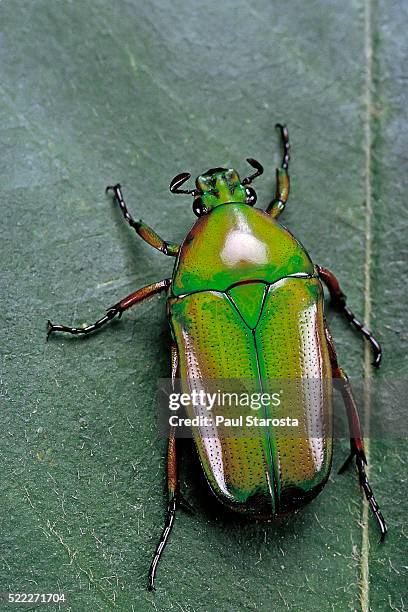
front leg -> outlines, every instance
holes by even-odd
[[[284,152],[281,167],[276,169],[276,192],[275,197],[271,202],[267,208],[266,211],[269,215],[275,218],[279,216],[284,209],[289,196],[290,184],[288,170],[290,158],[290,149],[288,129],[285,125],[277,124],[276,127],[280,129]]]
[[[75,335],[86,335],[92,333],[106,324],[117,316],[121,317],[122,313],[137,303],[142,301],[160,292],[168,289],[171,283],[171,279],[164,279],[140,289],[126,297],[112,307],[108,308],[105,315],[94,323],[82,328],[72,327],[52,323],[48,320],[47,341],[52,332],[63,332]]]
[[[120,184],[106,187],[106,193],[110,190],[114,192],[115,199],[123,213],[125,219],[128,223],[137,233],[142,239],[156,249],[169,256],[177,256],[180,247],[178,244],[165,241],[151,228],[141,220],[135,221],[128,211],[126,204],[123,198]]]

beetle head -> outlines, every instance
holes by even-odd
[[[188,190],[180,189],[181,185],[185,183],[191,176],[188,172],[177,175],[171,182],[170,189],[173,193],[182,193],[194,195],[193,211],[198,217],[209,212],[216,207],[223,204],[232,203],[243,203],[253,206],[256,201],[256,193],[249,185],[253,179],[262,174],[263,170],[262,166],[255,160],[250,157],[247,161],[257,169],[255,173],[241,180],[238,174],[234,169],[216,168],[211,169],[196,178],[195,184],[197,188]]]

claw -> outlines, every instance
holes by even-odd
[[[372,363],[373,366],[377,368],[380,366],[382,358],[382,353],[380,348],[380,351],[376,354],[373,362]]]
[[[111,190],[120,189],[121,187],[122,186],[118,183],[114,185],[108,185],[105,190],[105,193],[107,193]]]
[[[381,534],[380,539],[380,543],[383,543],[387,534],[388,530],[387,523],[386,525],[385,521],[382,521],[379,523],[380,525]]]
[[[47,322],[47,332],[46,339],[47,343],[51,334],[54,330],[54,326],[49,319]]]

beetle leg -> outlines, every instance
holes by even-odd
[[[332,272],[326,268],[320,266],[316,266],[317,271],[320,278],[325,284],[329,291],[332,303],[347,319],[371,344],[374,354],[373,366],[377,367],[380,365],[382,357],[382,350],[380,345],[370,330],[368,330],[366,326],[357,319],[351,310],[347,305],[346,300],[346,296],[341,289],[338,280]]]
[[[376,500],[369,482],[365,469],[367,462],[364,451],[364,444],[358,412],[357,408],[349,380],[345,372],[339,367],[333,341],[330,332],[326,326],[325,330],[332,367],[333,377],[341,381],[340,389],[347,412],[350,432],[350,439],[351,453],[339,471],[340,474],[345,471],[355,456],[357,469],[359,474],[359,481],[369,505],[376,519],[380,529],[381,537],[381,541],[383,541],[388,530],[387,525]]]
[[[167,480],[168,500],[166,516],[165,522],[159,542],[154,553],[148,574],[148,590],[155,590],[154,583],[158,564],[168,540],[173,527],[176,515],[178,482],[177,477],[176,439],[174,435],[174,431],[171,431],[168,439],[167,462]]]
[[[178,244],[167,242],[162,239],[154,230],[141,220],[135,221],[128,211],[126,204],[123,197],[120,184],[106,187],[106,192],[112,189],[115,199],[119,206],[123,214],[125,219],[128,223],[137,233],[140,237],[150,245],[160,251],[169,256],[177,256],[180,248]]]
[[[57,325],[48,320],[47,341],[52,332],[64,332],[76,335],[88,334],[93,332],[100,328],[117,316],[120,318],[123,312],[135,304],[144,300],[164,290],[168,289],[171,283],[171,279],[164,279],[140,289],[126,297],[119,302],[108,309],[105,315],[94,323],[82,328],[71,327],[63,325]]]
[[[172,428],[169,435],[167,453],[167,484],[168,502],[165,523],[159,542],[154,553],[148,574],[148,587],[150,591],[155,589],[154,583],[157,567],[173,527],[176,515],[178,485],[177,466],[176,441],[174,433],[174,429]],[[172,343],[171,352],[172,379],[174,382],[178,369],[178,356],[176,346]]]
[[[358,469],[360,485],[364,492],[366,498],[379,526],[381,535],[381,541],[383,541],[387,532],[387,525],[371,488],[365,469],[367,462],[365,455],[361,430],[357,408],[355,402],[347,375],[341,368],[338,368],[334,375],[342,380],[341,392],[346,406],[351,434],[352,436],[350,440],[351,446],[351,452],[349,457],[343,465],[339,472],[340,473],[346,469],[355,456],[357,469]]]
[[[278,124],[275,126],[280,129],[282,141],[283,143],[284,153],[281,167],[276,169],[276,190],[275,197],[267,207],[266,212],[273,217],[278,217],[284,209],[284,208],[289,196],[290,186],[290,181],[288,172],[288,168],[290,159],[290,149],[288,129],[285,125]]]
[[[168,440],[167,455],[167,484],[168,502],[165,522],[159,542],[154,553],[148,574],[148,586],[149,590],[155,590],[154,584],[157,567],[172,530],[176,515],[177,506],[181,504],[178,481],[175,429],[171,428]],[[171,347],[171,359],[173,387],[174,389],[174,381],[178,373],[178,355],[176,345],[173,343]]]

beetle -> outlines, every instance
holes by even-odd
[[[318,494],[328,479],[332,463],[331,400],[333,382],[338,381],[348,415],[351,452],[340,472],[355,460],[361,486],[384,539],[387,527],[366,476],[364,446],[356,403],[347,376],[338,363],[334,343],[325,319],[323,284],[327,286],[333,304],[373,347],[375,368],[381,364],[382,348],[368,328],[358,320],[350,309],[337,279],[331,271],[313,263],[305,248],[278,220],[288,199],[290,186],[289,174],[290,148],[288,130],[285,125],[277,124],[283,145],[282,165],[276,170],[276,194],[265,211],[255,208],[257,197],[251,183],[264,172],[262,165],[253,158],[246,159],[255,171],[242,180],[234,169],[212,168],[198,177],[193,188],[182,188],[191,175],[187,173],[178,174],[170,183],[170,192],[193,195],[193,211],[198,218],[181,245],[165,241],[143,221],[136,221],[129,212],[119,184],[108,186],[128,223],[144,241],[168,256],[176,258],[172,277],[141,288],[107,309],[106,314],[93,324],[80,328],[48,323],[47,340],[52,332],[65,332],[76,335],[90,334],[138,303],[163,291],[167,296],[167,314],[172,336],[171,353],[172,377],[182,379],[187,390],[191,390],[195,380],[247,378],[258,381],[262,389],[267,388],[269,379],[303,380],[308,377],[326,381],[319,389],[319,397],[314,399],[300,390],[295,411],[299,419],[301,436],[289,439],[278,439],[272,428],[254,440],[217,439],[205,441],[197,427],[193,433],[196,449],[210,488],[217,498],[230,509],[253,517],[272,518],[298,510]],[[176,435],[173,427],[168,435],[167,466],[168,505],[164,527],[149,570],[148,587],[153,590],[157,566],[173,526],[177,507],[183,504],[178,485]],[[320,436],[311,440],[308,425],[312,412],[317,414]]]

